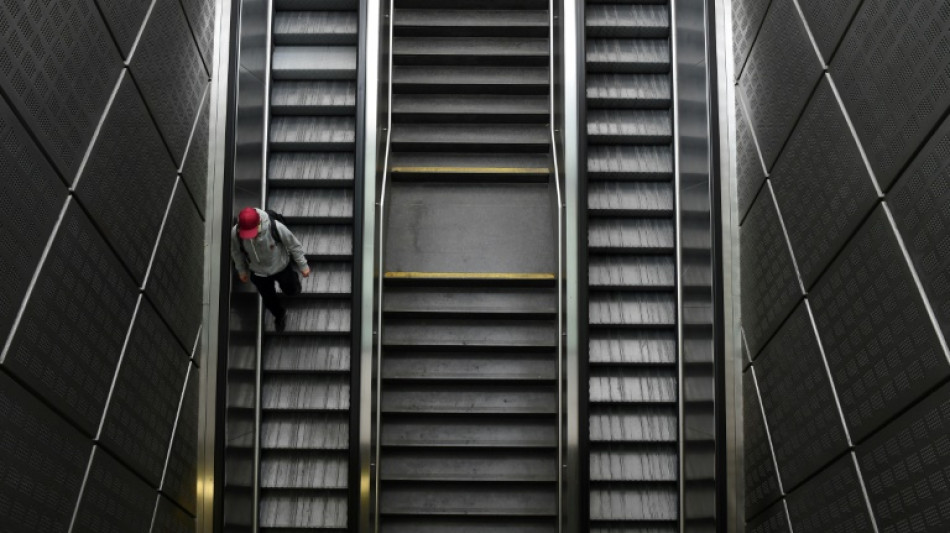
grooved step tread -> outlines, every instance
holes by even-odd
[[[542,37],[547,36],[549,21],[548,12],[540,10],[483,10],[461,9],[412,9],[396,8],[393,23],[397,35],[476,36],[497,36],[512,35]]]
[[[392,112],[397,122],[416,121],[448,120],[442,116],[455,121],[476,121],[489,122],[512,121],[548,123],[549,105],[547,96],[536,95],[433,95],[397,94],[393,96]]]
[[[550,133],[546,125],[510,124],[491,125],[487,124],[401,124],[393,129],[391,142],[394,150],[412,150],[477,151],[499,150],[512,151],[539,151],[546,150],[550,143]]]
[[[660,183],[650,182],[646,183],[628,182],[591,182],[588,186],[588,212],[590,216],[628,217],[633,216],[673,216],[675,208],[675,197],[672,183]]]
[[[614,37],[637,38],[641,37],[656,38],[668,36],[670,31],[670,12],[667,5],[635,4],[593,4],[587,6],[585,12],[585,19],[586,35],[590,37]]]
[[[359,20],[356,12],[326,11],[278,11],[274,13],[273,28],[273,42],[277,45],[314,45],[356,44]]]
[[[588,109],[606,108],[619,109],[626,108],[630,109],[643,108],[669,108],[672,97],[672,85],[669,75],[647,74],[592,74],[587,77],[586,84],[586,94]]]
[[[612,39],[592,38],[587,40],[586,61],[588,72],[631,73],[664,73],[670,71],[671,56],[669,43],[668,39]]]
[[[274,116],[271,122],[270,143],[272,150],[285,151],[352,151],[355,147],[356,124],[354,118],[350,116],[330,117],[320,116],[316,117],[282,116]]]
[[[417,64],[441,64],[452,65],[488,63],[495,65],[511,64],[540,66],[548,64],[549,42],[548,38],[522,37],[397,37],[393,40],[393,60],[396,65]]]
[[[288,225],[315,223],[352,222],[355,195],[353,189],[340,189],[316,188],[314,189],[273,189],[269,190],[267,201],[267,207],[281,213],[287,221]]]
[[[415,92],[423,93],[532,94],[548,95],[549,91],[548,67],[474,66],[417,66],[407,65],[394,69],[392,78],[395,91],[400,93]]]
[[[604,146],[590,145],[588,151],[587,165],[588,177],[592,180],[647,180],[651,181],[660,180],[671,180],[673,176],[673,155],[671,146]]]
[[[337,115],[341,114],[354,115],[356,108],[356,83],[352,81],[328,80],[317,80],[315,81],[277,81],[273,83],[271,95],[271,111],[273,115]]]
[[[274,80],[352,79],[356,79],[358,50],[356,46],[320,46],[280,45],[273,48],[271,73]]]
[[[285,186],[332,187],[352,187],[355,173],[355,157],[353,153],[335,152],[276,152],[271,154],[269,161],[268,178],[271,182]]]

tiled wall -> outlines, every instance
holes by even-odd
[[[16,0],[0,2],[0,341],[0,532],[181,532],[193,530],[196,502],[197,385],[201,362],[195,352],[200,331],[209,94],[214,2],[206,0]]]
[[[944,0],[734,0],[739,205],[740,209],[742,330],[744,343],[745,513],[750,532],[950,532],[950,360],[946,340],[950,327],[950,5]]]

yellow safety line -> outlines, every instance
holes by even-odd
[[[555,279],[555,274],[551,273],[479,273],[457,272],[385,272],[385,278],[392,279],[496,279],[519,280],[551,280]]]
[[[549,168],[531,167],[428,167],[415,167],[407,166],[405,167],[393,167],[391,172],[398,173],[407,173],[411,172],[420,173],[458,173],[481,174],[501,173],[516,174],[550,174]]]

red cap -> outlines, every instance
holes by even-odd
[[[258,227],[260,223],[260,217],[256,209],[250,207],[246,207],[240,213],[238,219],[238,236],[242,239],[250,239],[256,237],[258,233]]]

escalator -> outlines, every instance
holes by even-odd
[[[536,533],[556,531],[558,512],[558,392],[557,194],[551,162],[548,2],[533,0],[440,2],[433,0],[396,0],[393,16],[392,122],[389,187],[384,218],[378,505],[379,529],[386,533]]]
[[[590,527],[592,532],[637,531],[668,533],[679,531],[679,440],[676,319],[675,202],[672,138],[672,89],[669,2],[587,1],[586,6],[586,56],[589,343],[589,395]]]
[[[285,332],[275,333],[270,316],[266,317],[262,353],[259,522],[261,531],[346,531],[348,521],[351,328],[352,320],[355,143],[356,135],[358,9],[357,1],[276,0],[274,6],[270,106],[269,163],[267,175],[267,207],[285,215],[289,227],[302,242],[313,273],[303,281],[302,295],[284,300],[289,313]]]

